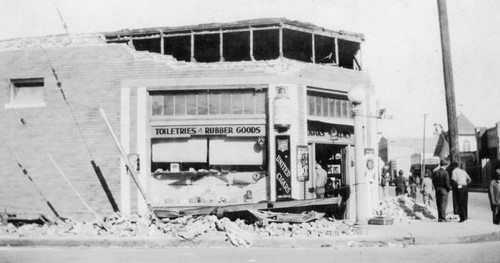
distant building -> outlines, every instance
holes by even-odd
[[[500,168],[500,122],[497,122],[494,127],[488,128],[480,128],[476,129],[477,133],[476,132],[478,144],[479,159],[481,160],[481,167],[482,183],[481,181],[483,187],[488,187],[489,183],[495,172],[495,170]]]
[[[476,137],[476,128],[464,114],[460,113],[457,118],[458,136],[460,156],[461,166],[470,174],[473,186],[478,186],[482,185],[484,180],[481,175],[481,165],[478,156],[478,145]],[[450,153],[448,139],[448,132],[440,131],[439,139],[434,149],[434,155],[441,159],[448,158]]]
[[[382,137],[379,142],[379,156],[384,161],[386,166],[389,167],[392,176],[394,177],[398,170],[403,170],[406,176],[410,174],[412,163],[412,158],[415,159],[415,154],[421,154],[424,150],[424,145],[423,138],[389,138]],[[435,147],[437,139],[436,135],[431,137],[426,137],[425,142],[426,159],[432,156],[430,152]]]

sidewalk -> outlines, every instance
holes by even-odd
[[[367,225],[362,229],[362,233],[345,236],[321,237],[255,237],[250,247],[296,248],[331,247],[377,247],[392,246],[401,247],[411,245],[468,243],[477,242],[500,241],[500,226],[491,224],[477,220],[471,219],[463,223],[453,222],[440,223],[435,221],[412,220],[408,222],[396,222],[392,225]],[[80,246],[103,247],[140,247],[155,248],[178,247],[228,247],[232,246],[224,233],[220,232],[189,241],[178,238],[167,237],[125,238],[92,236],[56,237],[0,237],[0,246]]]
[[[372,247],[420,245],[429,244],[449,244],[500,241],[500,225],[495,225],[490,221],[491,213],[489,206],[487,193],[469,193],[469,219],[461,224],[458,220],[447,222],[439,222],[435,219],[424,218],[420,220],[394,216],[394,225],[369,225],[355,230],[356,234],[349,235],[313,237],[304,235],[288,236],[268,236],[248,235],[251,247],[285,248],[298,247],[303,248],[326,247],[359,247],[372,246]],[[56,246],[133,247],[163,248],[168,247],[233,247],[225,232],[213,231],[190,240],[183,239],[174,235],[151,235],[139,237],[122,237],[91,235],[46,236],[23,237],[0,235],[0,246]],[[447,213],[452,214],[452,205],[448,205]],[[24,234],[29,236],[30,230]],[[239,235],[232,235],[239,239]]]

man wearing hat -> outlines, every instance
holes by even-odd
[[[446,169],[450,161],[443,159],[440,161],[440,165],[438,169],[434,170],[432,177],[433,184],[435,189],[436,201],[437,208],[438,212],[438,222],[446,222],[446,211],[448,198],[448,194],[451,189],[451,187],[449,175]]]
[[[490,183],[489,192],[489,196],[493,217],[493,223],[497,225],[500,224],[500,169],[496,169],[496,171]]]

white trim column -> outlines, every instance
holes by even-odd
[[[130,88],[126,87],[121,89],[120,129],[120,140],[121,144],[126,152],[130,152]],[[131,213],[130,186],[130,176],[127,171],[125,161],[120,157],[120,209],[121,213],[127,215]]]
[[[138,174],[139,178],[138,179],[145,192],[148,193],[150,189],[148,182],[150,171],[149,173],[148,152],[149,152],[147,138],[148,140],[148,114],[149,110],[148,101],[148,93],[146,87],[138,87],[137,90],[137,152],[139,156],[140,160],[140,170]],[[147,205],[142,196],[140,192],[138,192],[137,195],[138,204],[137,205],[139,214],[144,214],[148,213],[148,209]]]

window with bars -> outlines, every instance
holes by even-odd
[[[151,112],[152,116],[180,116],[199,115],[203,116],[212,115],[254,115],[265,114],[265,94],[263,91],[247,90],[232,90],[224,91],[215,90],[211,91],[168,92],[151,93]]]
[[[331,97],[324,95],[308,94],[308,115],[311,116],[323,117],[344,118],[351,118],[351,105],[347,98],[335,97]]]

